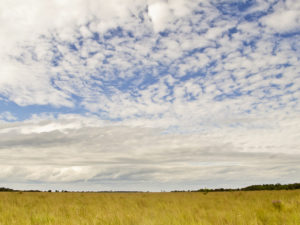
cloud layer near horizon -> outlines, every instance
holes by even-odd
[[[216,181],[221,181],[226,184],[239,182],[243,185],[264,180],[287,182],[292,179],[296,179],[300,171],[299,162],[299,117],[283,118],[276,124],[272,123],[272,119],[261,118],[267,126],[263,128],[255,126],[259,119],[241,122],[239,128],[213,128],[206,132],[189,134],[165,133],[163,129],[125,125],[121,123],[105,124],[96,118],[66,115],[59,118],[38,118],[16,123],[3,123],[0,130],[1,136],[0,158],[1,180],[10,183],[37,183],[62,183],[77,182],[81,185],[73,185],[78,189],[88,189],[88,185],[82,185],[82,182],[89,183],[103,184],[110,183],[110,189],[122,190],[120,183],[126,183],[131,190],[135,190],[134,186],[128,184],[155,183],[174,183],[176,188],[180,188],[180,183],[186,182],[192,184],[204,185],[210,182],[212,186],[221,185]],[[142,188],[147,191],[147,186]],[[149,186],[148,190],[154,187]]]
[[[0,139],[2,180],[14,182],[75,182],[84,180],[94,182],[106,180],[142,182],[143,181],[167,182],[170,176],[175,182],[184,181],[196,184],[200,180],[210,179],[216,186],[220,177],[243,184],[244,177],[255,177],[259,171],[263,171],[257,181],[285,179],[293,181],[298,170],[299,156],[300,65],[299,60],[300,44],[300,4],[291,0],[282,1],[276,0],[239,1],[233,0],[212,1],[162,0],[114,0],[109,2],[100,0],[29,1],[5,0],[0,2],[0,122],[0,131],[3,135]]]

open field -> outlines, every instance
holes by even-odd
[[[17,192],[11,193],[4,192],[0,194],[0,225],[103,225],[161,225],[165,224],[174,225],[257,225],[300,225],[300,190],[294,191],[269,191],[235,192],[196,193],[192,192],[178,193],[24,193]]]

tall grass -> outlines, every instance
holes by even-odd
[[[155,225],[248,225],[300,225],[300,190],[295,191],[272,191],[208,193],[208,194],[188,192],[184,193],[0,193],[0,225]]]

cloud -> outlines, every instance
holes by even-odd
[[[0,113],[0,120],[13,121],[14,121],[18,119],[10,112],[7,111],[5,112]]]
[[[294,1],[279,1],[279,3],[275,5],[274,10],[274,12],[262,18],[261,22],[274,31],[279,33],[294,32],[299,32],[300,30],[300,7],[299,3],[295,3]]]
[[[51,2],[32,0],[26,2],[15,0],[0,2],[0,48],[0,78],[1,130],[0,147],[2,148],[4,179],[51,182],[74,182],[80,180],[95,182],[102,181],[134,182],[139,179],[144,180],[162,182],[174,177],[170,183],[186,179],[193,183],[199,173],[207,180],[220,180],[226,171],[230,175],[226,181],[242,179],[247,174],[254,179],[258,166],[271,180],[285,174],[290,179],[294,178],[292,166],[297,161],[299,97],[300,81],[298,19],[299,4],[294,1],[187,1],[183,0],[151,1],[114,0],[109,2],[89,0],[55,1]],[[10,156],[24,162],[24,166],[17,166]]]
[[[155,31],[157,32],[162,31],[166,28],[168,20],[169,20],[171,15],[170,12],[168,5],[166,2],[156,2],[148,6],[148,12],[149,16],[151,19],[153,24],[154,30]]]
[[[299,117],[277,119],[275,124],[270,117],[259,120],[255,118],[251,121],[242,119],[234,121],[221,121],[217,124],[223,124],[223,129],[209,125],[205,131],[192,134],[166,133],[160,128],[147,128],[138,126],[128,125],[121,122],[106,124],[94,117],[81,117],[74,115],[64,115],[57,119],[44,117],[20,122],[1,124],[0,132],[1,166],[1,181],[10,183],[17,182],[45,182],[50,184],[83,181],[87,183],[104,183],[111,182],[111,188],[119,182],[125,182],[128,186],[132,181],[140,186],[143,182],[162,183],[179,183],[183,181],[196,184],[200,181],[208,180],[217,184],[219,179],[231,182],[242,182],[241,177],[256,181],[260,179],[276,180],[283,176],[288,180],[294,180],[298,170],[299,154],[297,150],[299,146]],[[83,188],[84,184],[77,183],[78,189]],[[236,128],[227,125],[234,123]],[[264,174],[260,178],[257,174]]]
[[[282,40],[272,36],[273,34],[260,26],[258,21],[241,21],[235,16],[225,15],[219,7],[205,0],[188,4],[186,1],[154,1],[134,3],[130,1],[113,1],[102,8],[102,2],[78,0],[70,5],[70,1],[45,3],[32,1],[28,4],[14,1],[1,8],[5,11],[2,21],[5,32],[1,36],[1,43],[9,50],[2,52],[0,87],[0,92],[5,98],[21,106],[36,105],[49,105],[57,107],[83,108],[113,119],[124,119],[143,115],[155,117],[162,114],[176,114],[181,106],[179,102],[185,102],[197,111],[205,105],[216,104],[215,99],[225,99],[231,96],[242,102],[244,97],[256,104],[254,96],[250,98],[242,93],[256,93],[263,97],[271,84],[280,83],[280,90],[283,91],[284,85],[289,85],[290,80],[296,79],[298,65],[296,41]],[[265,3],[235,5],[223,2],[224,7],[232,7],[242,15],[268,9]],[[266,20],[280,9],[279,5],[284,5],[284,10],[297,9],[297,5],[288,2],[275,4],[273,12],[261,18]],[[195,82],[194,89],[199,86],[196,96],[181,89],[186,83]],[[178,80],[174,88],[163,83],[164,77],[169,75]],[[282,74],[283,79],[265,79],[267,74]],[[256,85],[248,86],[250,80],[256,78]],[[57,14],[57,18],[48,19],[54,10]],[[159,106],[157,102],[165,102],[166,106]],[[254,110],[250,105],[244,111]],[[165,95],[156,92],[164,90]],[[233,104],[230,110],[235,111]],[[192,98],[195,103],[189,103]],[[22,25],[22,20],[27,22]],[[23,26],[19,31],[18,26]],[[125,111],[126,105],[130,106]],[[182,112],[179,116],[187,113]]]

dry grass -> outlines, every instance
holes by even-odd
[[[205,195],[202,193],[0,193],[0,225],[155,225],[235,225],[300,225],[300,190],[295,191],[273,191],[241,192],[209,193]]]

